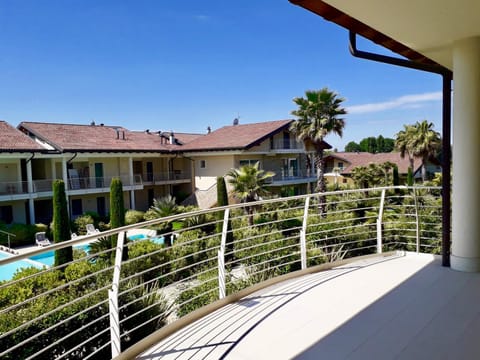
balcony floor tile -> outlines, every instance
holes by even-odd
[[[251,295],[238,303],[229,305],[192,324],[159,343],[137,358],[145,359],[293,359],[475,359],[480,353],[480,342],[477,337],[480,332],[480,274],[464,273],[441,267],[439,259],[429,255],[408,253],[403,255],[357,261],[325,272],[308,275],[273,286]]]

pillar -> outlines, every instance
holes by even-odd
[[[135,202],[135,197],[134,186],[135,184],[133,170],[133,161],[132,157],[129,157],[128,159],[129,175],[129,180],[130,184],[128,185],[132,186],[132,190],[130,192],[130,207],[133,211],[134,210],[136,209]]]
[[[31,225],[36,223],[35,215],[35,211],[33,195],[32,195],[34,191],[32,175],[32,167],[31,158],[29,162],[27,159],[26,165],[27,181],[27,185],[29,196],[28,202],[29,206],[29,213],[30,221]]]
[[[480,153],[479,149],[480,139],[480,37],[473,37],[454,42],[453,53],[454,97],[453,128],[453,155],[452,220],[452,241],[451,264],[452,269],[470,272],[480,272],[480,222],[478,216],[480,212]]]

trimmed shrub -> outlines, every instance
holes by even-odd
[[[55,180],[53,183],[53,234],[54,242],[57,243],[71,239],[70,222],[68,214],[64,180]],[[71,246],[55,251],[55,267],[73,261],[73,254],[72,247]]]
[[[128,225],[129,225],[141,222],[144,220],[144,214],[146,214],[142,211],[134,210],[127,210],[125,214],[125,224]]]

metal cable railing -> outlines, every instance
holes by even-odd
[[[440,253],[441,233],[441,192],[437,187],[387,187],[381,188],[340,191],[266,200],[174,215],[74,239],[35,250],[31,253],[0,259],[0,271],[5,264],[13,265],[32,255],[52,253],[64,247],[90,243],[87,250],[74,250],[74,261],[55,267],[20,269],[11,280],[0,283],[0,357],[7,359],[79,358],[101,359],[113,357],[158,329],[200,308],[255,284],[302,269],[352,257],[399,249],[425,252]],[[131,229],[156,230],[158,236],[129,240],[127,235]],[[167,247],[168,238],[173,245]],[[112,249],[112,239],[117,245]]]

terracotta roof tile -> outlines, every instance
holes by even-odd
[[[181,149],[179,145],[167,146],[166,138],[161,138],[158,133],[152,132],[148,133],[141,131],[130,131],[122,127],[116,126],[88,125],[63,124],[51,123],[23,122],[18,126],[24,128],[41,139],[49,143],[56,148],[63,151],[168,151],[172,149]]]
[[[0,152],[12,152],[35,151],[44,150],[44,148],[38,144],[33,140],[23,133],[6,122],[4,121],[0,121]]]
[[[227,150],[246,149],[264,140],[273,134],[288,127],[293,120],[279,120],[274,121],[226,126],[211,132],[194,140],[182,147],[183,151],[214,150]]]

